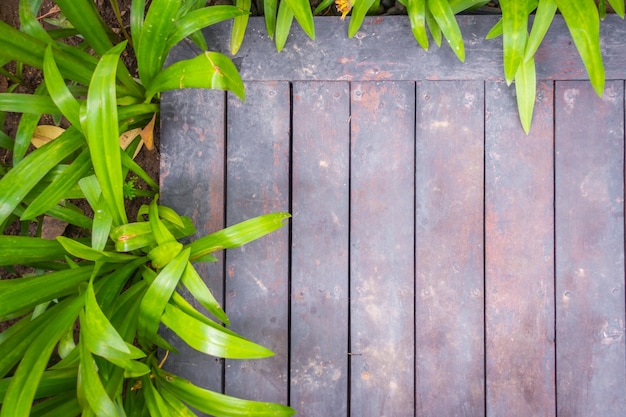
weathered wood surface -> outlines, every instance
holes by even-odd
[[[416,208],[416,318],[416,390],[417,416],[446,416],[450,410],[457,410],[460,416],[484,415],[484,343],[483,310],[484,304],[483,285],[483,151],[484,107],[483,86],[481,82],[449,82],[421,82],[417,84],[416,174],[415,204]]]
[[[348,82],[295,82],[293,86],[292,203],[291,333],[291,402],[301,415],[346,415],[348,406],[348,374],[349,282],[349,236],[350,214],[349,206],[350,162],[350,95]]]
[[[222,262],[201,267],[203,276],[223,302],[237,332],[276,351],[275,358],[257,361],[221,361],[188,351],[168,359],[167,367],[206,387],[242,397],[288,403],[306,417],[487,416],[626,416],[626,369],[624,273],[624,80],[626,76],[626,25],[609,17],[603,26],[608,80],[603,99],[596,97],[585,76],[562,22],[557,22],[537,55],[539,80],[533,127],[528,136],[521,132],[513,89],[502,83],[501,45],[480,40],[495,21],[492,17],[459,16],[468,51],[467,64],[458,64],[447,46],[424,53],[416,45],[404,17],[369,18],[358,38],[349,40],[334,27],[347,24],[333,18],[316,20],[318,40],[313,44],[296,28],[281,55],[259,32],[262,22],[253,18],[240,56],[235,59],[247,84],[247,103],[220,92],[186,90],[164,95],[162,111],[162,200],[193,219],[200,235],[266,212],[290,210],[293,214],[290,226],[253,244],[226,253]],[[224,28],[206,32],[218,49],[228,49]],[[170,59],[183,59],[193,51],[183,44]]]
[[[556,233],[557,373],[558,415],[577,416],[622,416],[626,414],[626,388],[624,330],[624,82],[607,82],[603,99],[598,98],[588,84],[581,82],[556,82],[555,104],[556,182]]]
[[[485,170],[485,228],[486,250],[485,303],[487,397],[488,415],[503,416],[514,410],[517,416],[555,416],[555,410],[554,252],[553,111],[553,84],[543,82],[538,85],[534,122],[529,136],[520,129],[513,91],[503,83],[486,83]]]
[[[364,82],[351,84],[351,166],[350,283],[350,339],[351,381],[350,410],[352,416],[414,416],[414,230],[414,133],[415,129],[414,84],[409,82]]]

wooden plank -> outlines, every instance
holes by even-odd
[[[179,214],[189,216],[198,230],[195,237],[200,237],[224,228],[224,177],[225,129],[224,125],[225,95],[222,91],[204,90],[179,90],[163,94],[161,105],[161,123],[160,150],[161,158],[160,179],[162,194],[161,203],[175,209]],[[192,349],[182,341],[175,345],[180,348],[180,355],[170,355],[166,363],[167,370],[182,376],[201,386],[218,392],[222,392],[223,361],[203,354]],[[224,274],[224,262],[196,264],[196,268],[218,301],[223,302]],[[172,332],[166,332],[169,340],[178,340]],[[195,301],[194,305],[200,312],[205,310]],[[216,254],[220,262],[223,258],[221,254]]]
[[[626,377],[624,330],[625,309],[624,298],[624,99],[623,81],[608,82],[602,99],[598,98],[587,82],[557,82],[555,96],[556,124],[556,284],[557,326],[557,376],[558,414],[566,416],[626,416],[626,399],[624,392]]]
[[[351,382],[350,415],[357,417],[401,417],[414,415],[414,169],[414,130],[415,108],[414,84],[407,82],[352,83],[351,100],[351,219],[350,243],[351,357]]]
[[[226,253],[226,311],[231,319],[232,329],[243,336],[272,350],[276,354],[272,358],[249,361],[226,361],[226,394],[262,401],[271,401],[286,404],[288,400],[289,289],[289,228],[285,227],[262,239]],[[247,83],[245,104],[230,94],[228,100],[226,222],[231,225],[262,214],[289,210],[290,92],[289,83]]]
[[[349,111],[349,84],[342,82],[296,82],[293,86],[293,203],[292,255],[291,378],[291,403],[301,415],[313,417],[346,416],[348,401],[348,358],[349,222],[349,154],[350,150]]]
[[[288,403],[289,285],[289,228],[285,227],[270,235],[240,248],[228,251],[226,255],[227,276],[226,283],[226,311],[232,323],[232,329],[247,338],[271,349],[276,354],[272,358],[250,361],[227,361],[225,376],[225,390],[227,394],[257,400]],[[229,94],[227,116],[227,224],[231,225],[262,214],[280,211],[289,211],[290,105],[290,88],[288,83],[248,83],[246,87],[247,99],[244,103]]]
[[[483,247],[483,82],[440,82],[422,82],[417,84],[416,177],[415,203],[416,207],[416,374],[417,416],[476,416],[484,414]]]
[[[556,411],[554,301],[554,241],[553,114],[553,83],[540,82],[538,86],[532,129],[529,135],[524,134],[520,124],[514,90],[503,83],[486,83],[486,96],[485,192],[486,286],[486,347],[487,405],[488,415],[500,416],[512,413],[522,416],[554,416]]]
[[[459,61],[446,43],[440,49],[432,45],[428,52],[420,48],[412,35],[409,20],[406,16],[367,17],[360,31],[352,39],[347,36],[348,20],[342,21],[337,17],[315,17],[316,41],[310,40],[297,25],[293,25],[286,45],[281,53],[277,53],[273,41],[267,37],[263,17],[251,17],[243,44],[234,61],[241,71],[244,80],[427,80],[503,80],[502,39],[486,40],[485,36],[500,17],[463,15],[457,17],[465,41],[466,59],[464,64]],[[546,37],[536,55],[537,79],[589,79],[567,28],[561,16],[556,16]],[[607,79],[626,79],[626,24],[615,15],[608,15],[601,25],[602,49]],[[205,28],[209,49],[229,54],[230,21]],[[186,40],[172,52],[172,60],[178,60],[195,56],[202,52]]]

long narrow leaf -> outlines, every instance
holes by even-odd
[[[362,1],[356,1],[353,7],[348,29],[348,35],[350,38],[354,37],[362,25],[364,19],[368,11],[372,5],[377,0],[366,0]]]
[[[567,0],[556,0],[557,5],[566,23],[589,76],[592,85],[598,95],[602,95],[604,90],[605,76],[604,67],[601,54],[599,26],[599,17],[597,8],[593,0],[579,0],[575,1]]]
[[[407,9],[413,34],[415,38],[423,49],[428,50],[429,45],[428,36],[426,30],[426,0],[408,0],[408,7]]]
[[[286,224],[285,220],[291,216],[287,213],[274,213],[256,217],[226,228],[197,240],[186,246],[191,249],[191,253],[190,257],[192,261],[219,250],[238,247],[257,239],[282,227]]]
[[[196,300],[218,319],[228,326],[230,325],[230,321],[211,291],[206,285],[198,273],[193,265],[189,263],[182,277],[182,282]]]
[[[248,13],[234,18],[232,27],[231,31],[230,44],[230,51],[231,55],[236,55],[240,48],[243,41],[246,30],[248,24],[250,7],[251,7],[251,0],[236,0],[235,5]]]
[[[460,61],[464,63],[465,57],[465,53],[463,40],[460,28],[454,16],[454,14],[449,4],[446,0],[428,0],[427,3],[428,7],[439,27],[453,51]]]
[[[85,143],[81,134],[76,129],[70,128],[55,140],[45,145],[31,153],[0,180],[0,223],[2,223],[12,212],[33,187],[40,181],[47,172],[74,152]]]
[[[236,94],[240,99],[245,100],[245,92],[242,80],[235,66],[229,58],[222,54],[215,52],[206,52],[194,58],[177,62],[168,67],[156,76],[147,92],[147,99],[160,92],[184,88],[208,88],[225,90],[229,90]]]
[[[60,112],[58,108],[50,97],[29,94],[11,93],[0,93],[0,111],[4,111],[20,113],[51,114],[59,114]]]
[[[24,113],[21,118],[18,127],[15,138],[13,158],[13,166],[17,165],[22,160],[30,146],[34,135],[35,130],[41,118],[42,114],[38,113]],[[42,91],[45,91],[45,86],[41,86],[35,91],[35,96],[40,95]]]
[[[313,16],[310,2],[307,0],[284,0],[287,4],[291,10],[295,18],[298,22],[304,31],[311,39],[315,40],[315,32]]]
[[[94,73],[86,103],[86,111],[83,128],[88,140],[91,157],[95,172],[102,189],[102,194],[108,206],[113,219],[113,224],[118,225],[127,222],[124,204],[123,185],[116,100],[115,73],[120,54],[125,47],[125,43],[121,43],[104,54]]]
[[[18,264],[29,265],[39,262],[44,262],[60,260],[64,259],[66,253],[62,246],[56,241],[23,236],[16,236],[0,235],[0,266],[6,266]]]
[[[175,21],[172,28],[172,32],[167,39],[166,50],[170,50],[179,42],[193,33],[201,29],[219,22],[240,16],[247,15],[250,11],[228,5],[219,5],[202,8],[195,10],[184,15],[179,19]]]
[[[247,415],[253,415],[259,417],[274,417],[291,416],[295,414],[295,410],[279,404],[244,400],[217,393],[195,386],[190,382],[170,373],[157,369],[157,380],[160,387],[162,387],[191,406],[205,413],[216,416],[225,417],[237,417]]]
[[[277,17],[275,37],[275,42],[278,53],[283,49],[286,43],[288,36],[290,32],[294,17],[293,13],[288,6],[286,2],[281,1],[278,7],[278,12]]]
[[[522,63],[519,67],[515,77],[515,86],[520,119],[524,130],[527,135],[530,131],[532,121],[536,92],[536,74],[534,58],[531,57],[528,61]]]
[[[30,204],[21,217],[22,220],[26,220],[33,219],[43,213],[53,208],[59,201],[65,197],[69,190],[75,186],[80,179],[87,175],[91,168],[91,161],[88,149],[84,149],[71,165],[68,169],[64,170],[44,191],[38,194],[34,201]]]
[[[81,356],[80,361],[80,380],[79,389],[91,408],[98,417],[118,417],[119,415],[115,405],[106,392],[98,373],[95,362],[85,343],[81,341],[79,344]]]
[[[535,54],[539,46],[546,34],[554,18],[557,8],[555,0],[543,0],[539,1],[531,32],[527,42],[524,57],[525,62],[532,58]]]
[[[47,88],[51,98],[62,113],[76,128],[80,129],[80,125],[79,112],[80,106],[78,102],[71,93],[67,87],[59,70],[55,62],[51,46],[48,46],[45,53],[43,65],[43,69]]]
[[[24,355],[15,373],[6,393],[0,417],[10,417],[28,415],[39,384],[51,354],[58,341],[66,330],[76,319],[83,303],[83,299],[79,296],[63,307],[55,321],[44,329],[38,336]]]
[[[151,4],[145,19],[139,40],[135,46],[139,75],[144,86],[149,89],[151,88],[153,79],[162,68],[168,53],[167,46],[167,39],[171,33],[172,25],[181,4],[181,0],[154,0]]]
[[[613,8],[616,14],[617,14],[623,19],[624,19],[625,13],[625,2],[622,0],[608,0],[609,3]]]
[[[189,258],[190,250],[186,249],[170,262],[157,276],[153,283],[151,284],[141,302],[138,320],[138,333],[141,343],[151,342],[156,334],[158,329],[161,316],[185,269]]]
[[[243,359],[264,358],[273,356],[273,352],[266,348],[243,338],[232,334],[232,332],[225,332],[221,326],[210,326],[186,314],[178,308],[167,303],[162,319],[164,324],[174,332],[191,347],[201,352],[217,357],[233,359]]]
[[[78,292],[78,285],[84,282],[88,281],[93,270],[93,266],[86,266],[62,271],[50,273],[42,276],[38,276],[1,281],[0,290],[0,318],[12,312],[28,308],[32,308],[41,303],[73,293]]]
[[[264,0],[264,9],[263,11],[266,28],[267,33],[269,38],[273,40],[274,38],[276,27],[276,22],[278,7],[278,0]]]

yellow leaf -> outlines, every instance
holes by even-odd
[[[61,135],[65,130],[65,129],[52,125],[38,125],[35,129],[31,142],[35,148],[39,148],[49,142]]]
[[[125,132],[120,135],[120,144],[121,148],[125,150],[132,142],[137,136],[141,134],[142,128],[136,128]],[[143,142],[140,142],[133,156],[133,160],[135,158],[141,149]]]
[[[154,148],[153,138],[153,134],[156,116],[156,112],[152,118],[150,122],[145,126],[141,132],[141,135],[143,142],[148,150],[153,150]]]

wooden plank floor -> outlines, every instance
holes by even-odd
[[[202,266],[202,274],[229,315],[234,330],[274,350],[276,357],[255,361],[220,361],[188,350],[168,360],[169,368],[210,389],[246,398],[290,404],[304,417],[503,416],[626,416],[626,384],[624,228],[624,81],[626,74],[626,23],[608,17],[602,27],[608,79],[602,99],[594,95],[562,21],[556,21],[538,55],[538,92],[532,131],[525,136],[518,121],[514,91],[502,81],[501,44],[481,41],[495,21],[493,17],[462,16],[460,20],[467,46],[467,64],[460,66],[447,46],[425,52],[415,45],[406,17],[370,18],[355,39],[348,40],[338,18],[317,19],[318,40],[313,44],[296,29],[281,55],[271,51],[272,43],[261,35],[264,21],[252,17],[247,40],[235,60],[246,82],[247,102],[218,91],[186,90],[165,94],[162,103],[161,175],[163,203],[191,217],[202,235],[259,214],[287,210],[294,214],[289,227],[252,244],[220,255],[221,262]],[[227,50],[227,26],[215,26],[205,33],[214,49]],[[184,43],[170,60],[182,59],[198,53]]]

